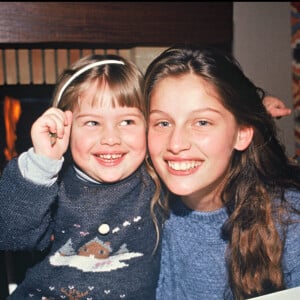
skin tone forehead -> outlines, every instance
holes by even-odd
[[[212,107],[202,101],[199,101],[199,107],[190,112],[201,112],[201,110],[210,110],[217,113],[222,115],[226,110],[226,114],[230,112],[225,108],[217,91],[213,84],[204,79],[198,75],[189,73],[190,74],[186,74],[178,76],[172,76],[166,77],[157,82],[151,94],[150,101],[150,114],[154,113],[157,106],[161,105],[163,101],[167,101],[171,104],[168,108],[169,111],[173,111],[172,110],[178,102],[179,97],[181,99],[186,96],[178,93],[178,89],[184,91],[188,84],[189,90],[189,97],[201,97],[206,96],[210,97],[210,103],[213,98],[214,100],[214,106]],[[171,88],[168,88],[173,85],[174,86],[173,93]]]

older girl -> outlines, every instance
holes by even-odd
[[[300,178],[299,167],[289,160],[277,137],[273,119],[267,112],[263,104],[264,93],[251,82],[244,74],[236,61],[231,57],[213,49],[179,48],[174,47],[165,51],[150,64],[145,76],[145,95],[148,105],[149,130],[148,135],[149,152],[154,166],[170,193],[169,201],[170,215],[164,226],[161,272],[156,300],[209,299],[244,299],[300,285]]]

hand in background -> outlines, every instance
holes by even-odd
[[[292,110],[286,107],[284,103],[284,102],[277,98],[272,96],[265,96],[264,100],[263,98],[263,103],[267,110],[272,116],[273,117],[279,118],[285,116],[287,116],[291,114]]]

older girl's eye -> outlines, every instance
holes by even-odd
[[[120,123],[121,126],[126,126],[134,124],[134,121],[129,119],[125,120],[122,120]]]
[[[158,126],[161,127],[169,127],[170,125],[171,124],[167,121],[162,121],[158,123]]]
[[[205,120],[201,120],[197,122],[199,126],[205,126],[209,125],[209,122]]]

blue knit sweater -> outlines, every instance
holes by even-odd
[[[160,277],[157,292],[157,300],[212,300],[233,299],[231,291],[229,287],[227,273],[225,263],[225,251],[228,243],[221,238],[221,228],[228,216],[226,212],[225,208],[210,212],[200,212],[190,210],[177,198],[171,200],[172,206],[172,211],[169,218],[166,222],[164,227]],[[287,288],[300,286],[300,222],[289,226],[286,239],[282,261],[285,283]],[[300,210],[300,193],[290,192],[285,196]],[[299,216],[294,215],[293,218],[299,221]]]
[[[152,255],[156,241],[156,233],[150,213],[150,200],[154,191],[154,184],[147,173],[144,165],[129,177],[115,184],[96,184],[79,179],[76,175],[74,169],[70,166],[59,181],[48,187],[35,184],[23,178],[19,170],[17,160],[13,159],[7,165],[0,180],[0,249],[5,250],[43,249],[50,247],[50,251],[46,258],[27,272],[25,279],[8,299],[20,300],[25,299],[89,299],[93,300],[108,299],[154,299],[158,279],[160,258],[160,248]],[[55,237],[54,242],[49,241],[52,233]]]

